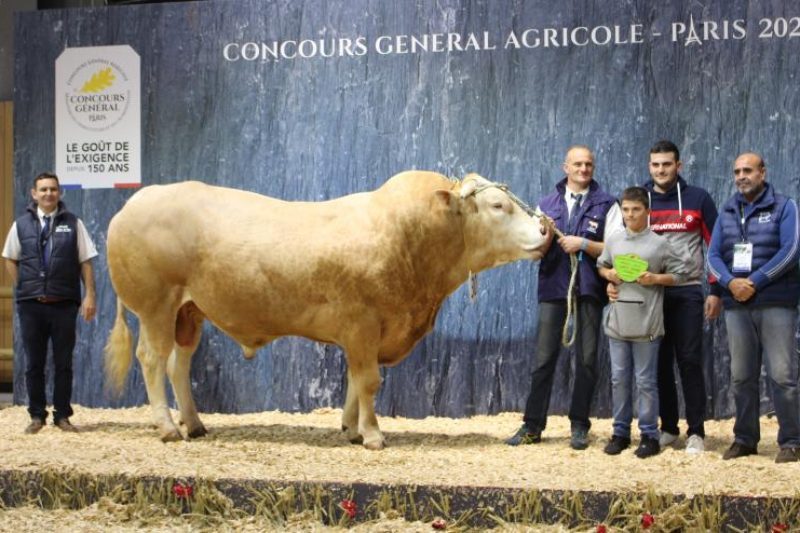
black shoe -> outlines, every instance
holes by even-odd
[[[44,424],[44,420],[37,418],[33,418],[29,424],[24,431],[25,434],[35,434],[39,432],[43,428]]]
[[[631,442],[630,438],[628,438],[616,435],[613,435],[612,437],[605,447],[604,450],[605,453],[611,455],[617,455],[630,446]]]
[[[570,445],[572,449],[579,450],[583,450],[587,449],[589,444],[588,439],[588,429],[578,427],[571,430],[571,436]]]
[[[800,448],[794,447],[788,447],[786,448],[781,448],[775,459],[775,463],[781,463],[796,462],[800,461]]]
[[[756,447],[752,447],[746,446],[735,441],[723,455],[723,460],[728,460],[751,455],[755,455],[758,453]]]
[[[514,446],[532,444],[541,442],[541,432],[534,432],[530,431],[527,425],[523,424],[514,435],[504,441],[507,445]]]
[[[642,459],[654,456],[660,453],[660,445],[658,439],[643,436],[638,447],[634,453],[637,457]]]

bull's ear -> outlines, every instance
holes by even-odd
[[[448,209],[454,213],[458,213],[460,209],[460,198],[455,194],[449,190],[439,189],[434,192],[435,198],[435,204]]]

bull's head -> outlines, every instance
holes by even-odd
[[[541,249],[546,242],[541,217],[510,192],[507,186],[490,181],[473,173],[467,175],[457,188],[458,200],[457,205],[463,216],[464,236],[467,252],[469,270],[475,272],[520,259],[541,260]]]

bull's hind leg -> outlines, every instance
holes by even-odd
[[[358,427],[358,397],[355,384],[354,384],[351,372],[348,368],[347,375],[347,382],[346,397],[342,417],[342,428],[348,440],[354,444],[363,444],[363,438],[359,432]]]
[[[167,364],[167,373],[171,382],[180,413],[181,421],[187,426],[187,434],[190,439],[205,436],[207,432],[198,415],[191,389],[190,374],[191,358],[200,341],[204,317],[193,302],[188,302],[179,309],[176,321],[175,336],[175,343]]]
[[[182,436],[172,418],[167,401],[165,377],[166,373],[166,364],[171,348],[173,335],[170,327],[166,336],[163,330],[163,323],[154,322],[141,324],[140,338],[136,353],[141,365],[154,422],[158,428],[161,440],[165,442],[182,440]]]

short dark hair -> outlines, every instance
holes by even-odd
[[[48,172],[43,172],[36,176],[33,181],[33,189],[36,189],[37,185],[40,180],[47,179],[54,179],[60,187],[60,183],[58,177],[54,173]]]
[[[672,142],[668,140],[660,140],[653,145],[650,149],[649,154],[664,153],[675,153],[675,161],[680,161],[680,153],[678,147]]]
[[[639,186],[633,186],[625,189],[621,196],[620,201],[628,200],[642,203],[646,209],[649,209],[650,204],[648,191],[644,188]]]

